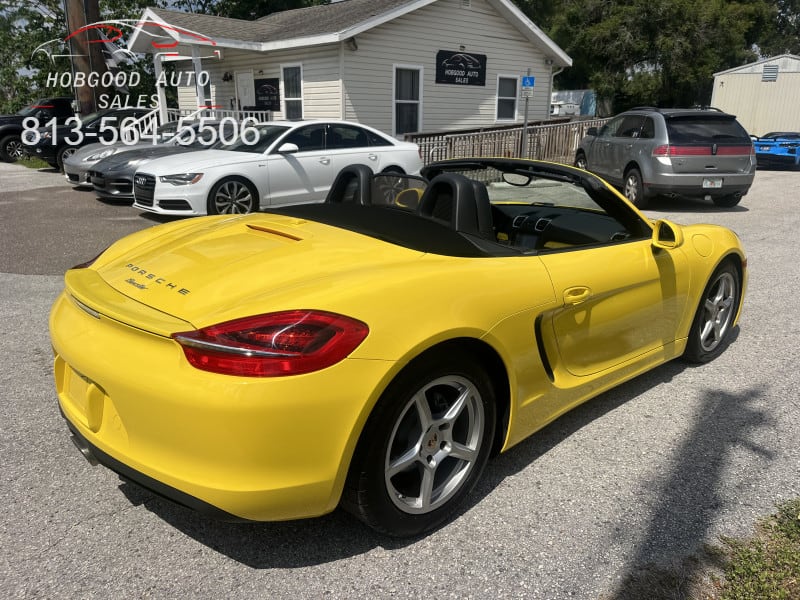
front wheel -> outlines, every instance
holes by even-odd
[[[56,158],[56,168],[63,172],[64,170],[64,160],[68,158],[77,152],[78,148],[79,147],[67,145],[58,150]]]
[[[444,358],[432,355],[413,363],[392,382],[377,404],[365,427],[349,472],[342,505],[369,526],[383,533],[399,537],[415,536],[433,529],[451,517],[476,484],[488,459],[494,435],[496,411],[493,387],[486,373],[472,357],[459,351],[452,351]]]
[[[705,289],[691,327],[684,358],[690,362],[703,363],[711,361],[723,351],[729,338],[738,309],[741,296],[741,279],[738,270],[730,261],[726,261],[714,271]]]
[[[246,180],[239,178],[226,178],[215,184],[209,194],[207,202],[207,211],[208,215],[231,214],[245,214],[253,212],[258,206],[256,189]]]
[[[585,170],[588,170],[588,165],[586,157],[583,152],[578,152],[575,159],[574,164],[575,167]]]
[[[644,188],[641,174],[639,170],[635,168],[631,168],[625,175],[623,190],[623,194],[632,204],[638,208],[643,208],[646,204],[646,198],[644,192]]]
[[[22,158],[24,154],[23,144],[19,135],[9,135],[0,139],[0,159],[6,162],[13,162]]]

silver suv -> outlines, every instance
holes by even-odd
[[[749,191],[756,171],[756,157],[750,137],[734,116],[714,109],[662,109],[645,107],[630,110],[613,118],[600,129],[589,128],[576,153],[575,166],[589,170],[621,188],[625,196],[638,207],[645,206],[649,198],[657,195],[695,197],[713,201],[717,206],[732,207]]]

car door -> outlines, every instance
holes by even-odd
[[[594,141],[588,151],[587,161],[589,169],[593,172],[605,178],[609,177],[612,164],[612,141],[625,116],[619,116],[614,118],[604,125],[599,131]]]
[[[333,160],[326,149],[325,142],[327,123],[316,123],[294,129],[278,142],[267,158],[269,199],[268,205],[272,206],[304,202],[320,201],[324,199],[337,173]],[[286,144],[294,144],[298,150],[286,151]]]
[[[631,114],[624,116],[612,137],[608,141],[610,145],[608,158],[609,162],[608,172],[611,179],[615,181],[622,181],[626,167],[637,153],[636,147],[640,140],[640,133],[645,119],[644,115]]]
[[[327,151],[332,161],[336,173],[346,166],[353,164],[364,164],[370,166],[374,172],[379,172],[381,168],[381,152],[375,147],[371,147],[370,138],[376,137],[363,128],[354,125],[341,123],[334,123],[329,126],[326,144]]]
[[[678,273],[689,273],[682,264],[687,261],[681,250],[656,250],[648,238],[577,249],[545,252],[539,255],[549,274],[561,306],[550,314],[543,328],[543,335],[551,336],[551,347],[557,347],[561,363],[573,376],[588,377],[659,349],[673,341],[677,325],[684,312],[687,299],[688,277],[679,278]]]

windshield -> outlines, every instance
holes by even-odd
[[[266,125],[250,126],[243,129],[243,134],[238,137],[230,143],[226,144],[219,144],[219,149],[230,151],[261,153],[265,151],[276,139],[289,130],[290,127],[270,124]]]

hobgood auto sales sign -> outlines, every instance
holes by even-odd
[[[480,54],[439,50],[436,56],[436,84],[445,84],[485,86],[487,58],[485,54]]]

